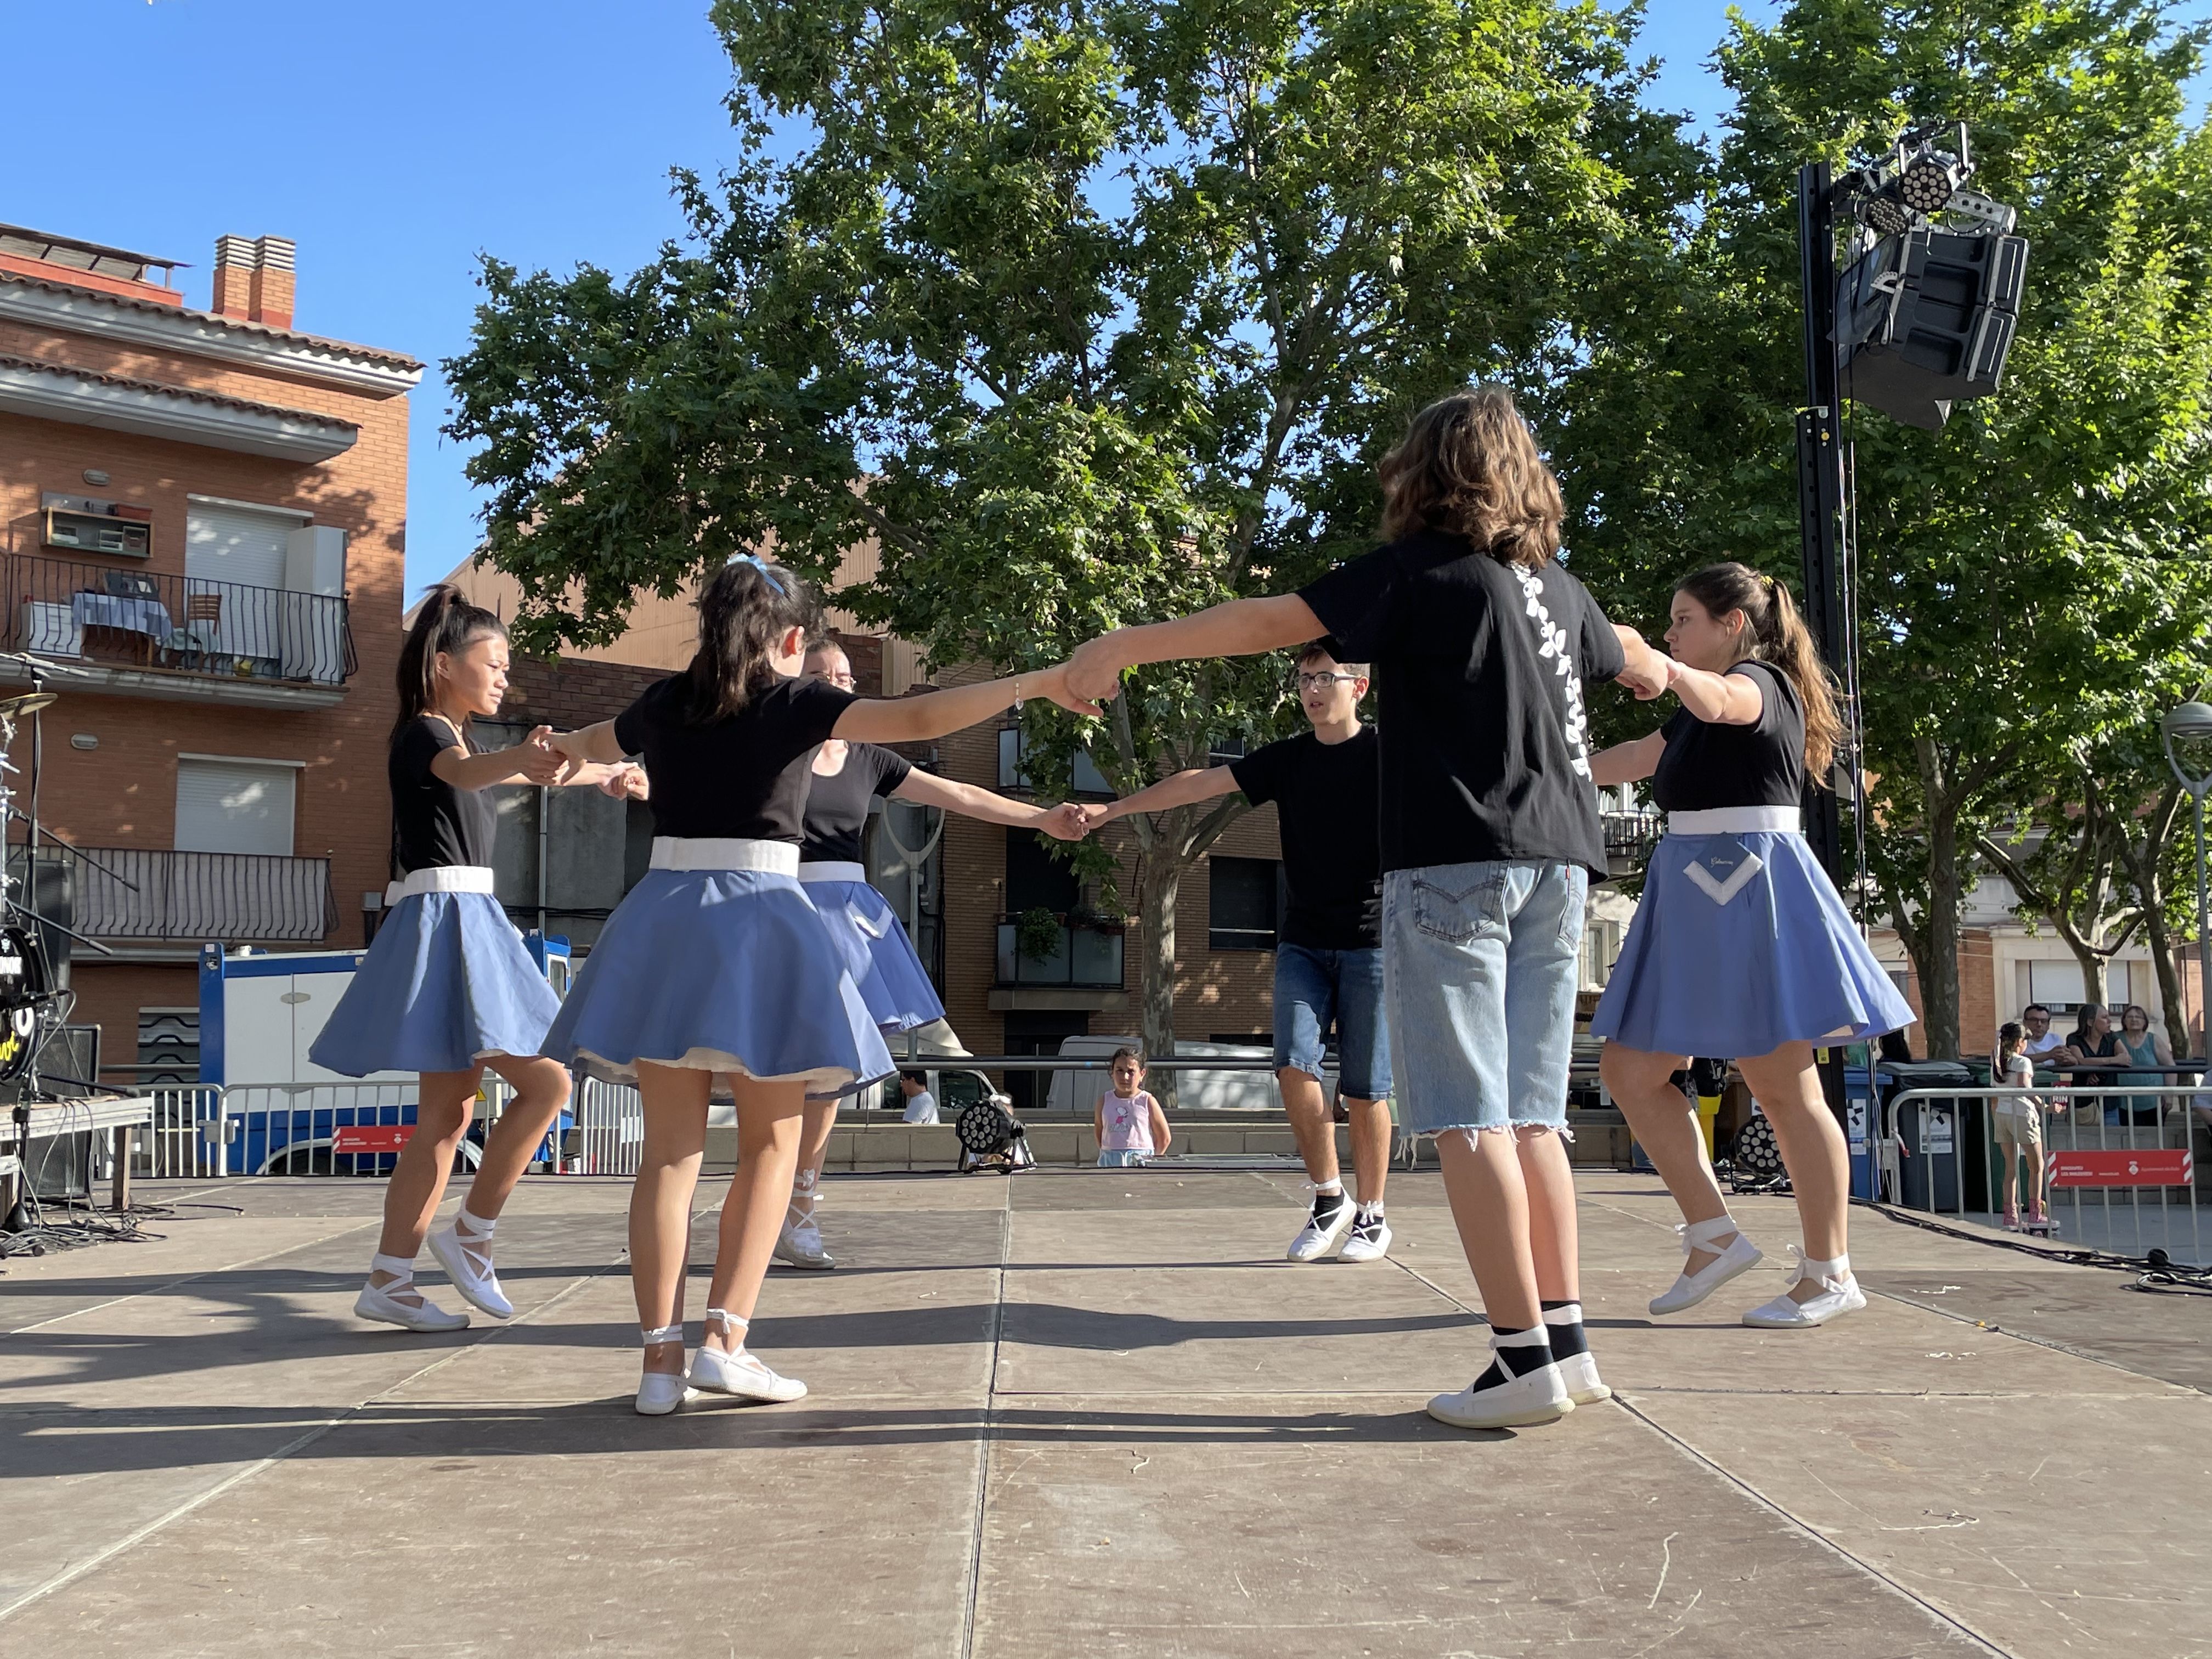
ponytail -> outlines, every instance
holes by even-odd
[[[1786,585],[1774,577],[1756,573],[1741,562],[1729,562],[1705,568],[1678,584],[1678,591],[1690,595],[1717,621],[1738,610],[1746,617],[1749,657],[1767,663],[1786,675],[1796,691],[1805,716],[1805,770],[1818,788],[1831,787],[1831,769],[1843,729],[1829,673],[1796,610]]]
[[[742,712],[756,691],[775,679],[771,659],[775,642],[790,629],[798,628],[811,638],[822,624],[819,602],[810,586],[783,564],[743,555],[724,565],[703,586],[698,599],[700,645],[685,673],[689,683],[688,716],[695,723],[708,724]]]
[[[2024,1026],[2015,1022],[2008,1022],[2001,1026],[1998,1034],[1994,1082],[1999,1086],[2003,1086],[2002,1079],[2011,1059],[2020,1052],[2025,1038]]]
[[[457,654],[479,638],[507,636],[505,625],[496,614],[469,602],[456,586],[440,583],[423,598],[399,655],[396,674],[398,708],[393,737],[436,707],[435,663],[439,653]]]

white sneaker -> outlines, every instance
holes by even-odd
[[[728,1354],[703,1345],[693,1353],[690,1372],[690,1383],[698,1390],[769,1402],[787,1402],[805,1397],[809,1390],[804,1382],[779,1376],[742,1345]],[[708,1324],[720,1323],[732,1336],[738,1337],[750,1322],[717,1309],[709,1309],[705,1316]]]
[[[635,1401],[635,1413],[643,1415],[663,1415],[675,1413],[695,1395],[683,1372],[669,1373],[647,1370],[642,1372]],[[647,1347],[669,1341],[681,1345],[684,1329],[680,1323],[641,1332],[642,1342]]]
[[[1850,1272],[1848,1255],[1826,1261],[1807,1258],[1797,1245],[1790,1247],[1795,1261],[1788,1279],[1790,1289],[1806,1279],[1817,1279],[1822,1287],[1818,1294],[1800,1303],[1786,1293],[1741,1316],[1744,1325],[1768,1328],[1810,1328],[1867,1306],[1866,1298]]]
[[[1739,1229],[1732,1218],[1726,1215],[1675,1228],[1686,1256],[1695,1250],[1718,1250],[1717,1257],[1695,1273],[1682,1272],[1669,1289],[1650,1301],[1648,1308],[1655,1316],[1684,1310],[1700,1304],[1723,1285],[1756,1265],[1764,1255]]]
[[[473,1305],[495,1318],[507,1319],[515,1311],[501,1286],[492,1261],[492,1228],[463,1207],[450,1227],[432,1231],[425,1242],[458,1291]]]
[[[1537,1425],[1553,1421],[1576,1408],[1557,1363],[1549,1358],[1524,1373],[1515,1374],[1500,1357],[1466,1389],[1432,1398],[1426,1407],[1430,1416],[1455,1427],[1488,1429]],[[1507,1338],[1492,1337],[1493,1352],[1501,1355],[1507,1348],[1539,1347],[1548,1356],[1546,1328],[1541,1325]]]
[[[1386,1219],[1380,1214],[1370,1216],[1356,1216],[1339,1252],[1339,1260],[1348,1262],[1364,1262],[1382,1259],[1387,1254],[1393,1240],[1393,1235]]]
[[[1544,1310],[1544,1321],[1559,1374],[1571,1400],[1577,1406],[1595,1404],[1610,1398],[1613,1391],[1600,1377],[1593,1355],[1589,1352],[1579,1302]]]
[[[372,1256],[372,1272],[380,1271],[394,1276],[391,1283],[380,1286],[372,1281],[364,1285],[353,1308],[358,1317],[419,1332],[448,1332],[465,1328],[471,1322],[465,1313],[450,1313],[432,1304],[414,1284],[412,1261],[380,1254]],[[411,1296],[414,1301],[401,1299]]]
[[[1339,1193],[1337,1207],[1324,1220],[1322,1217],[1322,1194],[1316,1194],[1314,1209],[1286,1252],[1286,1260],[1301,1262],[1316,1261],[1334,1255],[1355,1219],[1356,1206],[1349,1194]]]
[[[774,1258],[799,1269],[830,1270],[836,1265],[823,1244],[818,1225],[811,1213],[795,1224],[787,1216],[773,1251]]]

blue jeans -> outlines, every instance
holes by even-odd
[[[1411,1133],[1528,1127],[1564,1127],[1588,872],[1565,863],[1483,861],[1390,872],[1383,878],[1383,927],[1387,1001],[1397,1065],[1401,1121]]]
[[[1151,1159],[1152,1153],[1133,1149],[1101,1149],[1097,1158],[1097,1168],[1121,1168],[1141,1167]]]
[[[1382,949],[1320,950],[1284,942],[1277,949],[1273,981],[1273,1065],[1278,1071],[1288,1066],[1320,1079],[1326,1043],[1333,1024],[1340,1043],[1340,1091],[1346,1098],[1371,1101],[1387,1100],[1391,1092],[1390,1038],[1383,1012],[1384,981]]]

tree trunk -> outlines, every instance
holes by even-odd
[[[1162,842],[1140,854],[1137,877],[1139,915],[1144,939],[1140,998],[1142,1042],[1148,1059],[1172,1058],[1176,1054],[1174,1002],[1176,951],[1176,908],[1182,865],[1163,837]],[[1148,1079],[1146,1087],[1168,1113],[1177,1109],[1176,1073],[1168,1070]]]
[[[1959,970],[1960,883],[1958,864],[1957,806],[1934,745],[1923,739],[1919,750],[1928,834],[1926,869],[1928,906],[1924,920],[1925,959],[1916,954],[1923,1004],[1923,1024],[1927,1056],[1931,1059],[1957,1059],[1960,1049],[1960,999]]]
[[[2080,939],[2069,939],[2068,942],[2082,973],[2084,986],[2084,1001],[2104,1006],[2106,1002],[2108,959]]]

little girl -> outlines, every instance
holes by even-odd
[[[1125,1046],[1115,1052],[1111,1060],[1112,1091],[1103,1097],[1094,1114],[1094,1127],[1099,1146],[1098,1168],[1136,1167],[1167,1152],[1172,1133],[1157,1099],[1139,1087],[1146,1069],[1137,1049]]]
[[[507,684],[509,648],[501,621],[442,586],[425,598],[398,659],[399,714],[387,760],[393,817],[393,875],[384,921],[351,983],[309,1052],[313,1064],[352,1077],[396,1068],[421,1073],[416,1126],[387,1182],[381,1238],[355,1309],[358,1316],[422,1332],[465,1328],[470,1317],[433,1304],[413,1285],[414,1261],[441,1200],[486,1063],[514,1085],[517,1094],[489,1136],[468,1195],[453,1224],[427,1241],[460,1295],[494,1318],[514,1313],[492,1265],[495,1219],[570,1092],[567,1071],[538,1052],[560,1005],[493,894],[494,807],[485,791],[497,784],[555,782],[562,762],[537,739],[501,752],[471,753],[465,740],[469,718],[496,714]],[[634,768],[591,766],[566,781],[599,784],[611,794],[644,794],[644,779]]]
[[[895,1066],[844,954],[797,879],[812,757],[827,739],[896,743],[939,738],[1042,694],[1078,712],[1096,712],[1068,694],[1061,668],[895,701],[869,701],[799,673],[820,611],[811,590],[785,566],[743,555],[716,573],[699,595],[700,647],[685,672],[655,683],[616,720],[555,738],[552,744],[575,766],[644,755],[656,830],[649,872],[611,915],[546,1041],[546,1053],[637,1081],[646,1122],[629,1224],[633,1278],[645,1352],[636,1408],[643,1415],[672,1413],[687,1397],[682,1305],[691,1200],[704,1148],[709,1096],[717,1073],[729,1078],[738,1115],[739,1163],[722,1210],[705,1335],[688,1372],[691,1388],[767,1401],[801,1398],[805,1384],[779,1376],[745,1347],[744,1336],[793,1189],[805,1098],[890,1076]]]
[[[2028,1219],[2031,1225],[2042,1226],[2047,1220],[2044,1209],[2045,1163],[2041,1100],[2033,1096],[1999,1097],[1994,1106],[1993,1129],[1997,1152],[2003,1167],[2004,1224],[2008,1229],[2020,1226],[2019,1164],[2023,1157],[2028,1166]],[[2019,1023],[2007,1023],[2000,1028],[1996,1060],[1996,1085],[2002,1088],[2026,1088],[2033,1083],[2033,1063],[2022,1050],[2026,1032]]]

